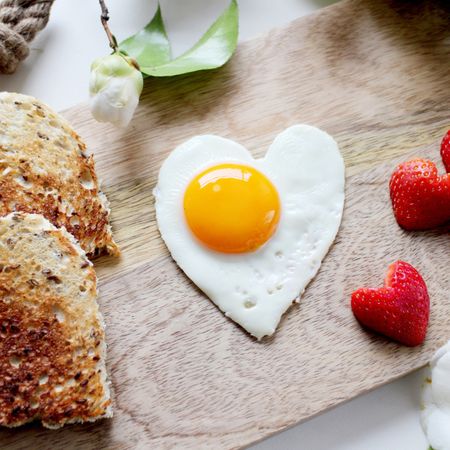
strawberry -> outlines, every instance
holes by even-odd
[[[450,174],[450,129],[444,137],[441,143],[441,156],[444,163],[445,168],[448,174],[449,172]]]
[[[433,162],[421,159],[416,159],[398,165],[393,174],[390,181],[390,194],[395,218],[400,226],[408,230],[420,230],[432,228],[443,224],[450,220],[450,174],[439,176],[436,166]]]
[[[388,272],[385,281],[385,286],[381,288],[362,288],[352,293],[351,303],[352,311],[359,322],[366,327],[391,338],[408,346],[416,346],[421,344],[425,339],[429,317],[430,304],[426,284],[421,276],[414,267],[404,261],[397,261],[389,266]]]

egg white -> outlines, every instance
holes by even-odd
[[[344,201],[345,170],[344,163],[337,144],[332,137],[317,128],[305,125],[295,125],[278,135],[263,159],[254,159],[244,147],[230,140],[212,135],[196,136],[176,148],[169,156],[161,167],[157,186],[154,190],[156,214],[159,230],[173,258],[190,279],[229,317],[258,339],[273,334],[283,313],[303,292],[307,285],[316,274],[324,257],[334,240],[341,221]],[[253,252],[234,254],[224,254],[209,249],[196,239],[187,225],[183,208],[184,193],[188,185],[195,176],[209,167],[226,162],[244,164],[254,167],[267,176],[277,189],[280,198],[281,214],[276,232],[263,246]]]
[[[422,401],[423,405],[421,416],[422,426],[431,446],[435,450],[450,450],[450,340],[447,344],[437,351],[430,363],[427,380],[424,385]]]

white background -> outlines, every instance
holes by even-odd
[[[307,422],[266,440],[254,446],[253,450],[292,449],[319,450],[426,450],[427,444],[419,425],[419,393],[423,374],[418,372],[350,402]],[[13,76],[0,76],[0,90],[18,91],[36,96],[58,110],[64,109],[87,99],[89,67],[92,60],[109,52],[106,39],[99,21],[99,8],[96,0],[56,0],[49,25],[31,45],[32,53]],[[192,45],[195,41],[227,4],[229,0],[161,0],[162,8],[168,31],[176,55]],[[333,0],[240,0],[240,41],[252,38],[276,26],[281,26],[296,18],[333,3]],[[156,7],[156,0],[108,0],[111,17],[110,25],[119,41],[139,30],[152,16]]]

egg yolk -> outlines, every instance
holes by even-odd
[[[238,253],[254,251],[265,243],[275,232],[280,216],[280,203],[278,193],[273,185],[266,176],[254,168],[246,165],[228,163],[214,166],[197,175],[189,184],[184,194],[184,209],[186,220],[193,234],[206,246],[217,251],[227,253]]]

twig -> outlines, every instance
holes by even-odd
[[[109,17],[109,13],[105,3],[104,0],[99,0],[100,5],[101,9],[101,22],[108,38],[110,47],[112,48],[114,52],[118,52],[118,45],[115,37],[112,33],[108,25]]]

